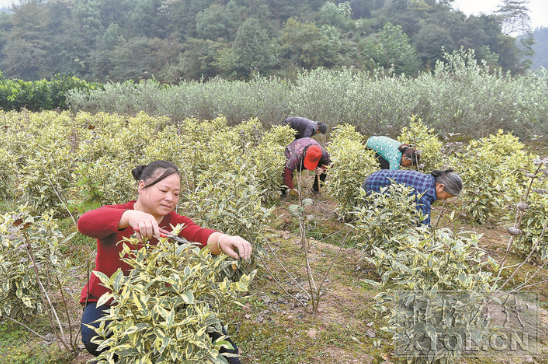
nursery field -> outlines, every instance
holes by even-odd
[[[528,146],[512,135],[501,131],[484,138],[467,141],[460,135],[442,139],[416,117],[393,138],[412,143],[423,152],[421,171],[452,168],[462,176],[465,190],[456,202],[435,202],[430,230],[416,225],[417,217],[405,194],[395,193],[376,205],[359,191],[362,181],[378,168],[371,152],[364,148],[367,137],[342,124],[317,140],[326,145],[334,164],[319,195],[311,193],[313,176],[303,172],[294,178],[302,196],[279,197],[285,147],[294,137],[287,127],[264,128],[255,118],[230,127],[223,117],[201,122],[191,118],[178,122],[141,113],[133,117],[104,113],[0,112],[0,229],[0,363],[84,363],[92,359],[79,341],[80,293],[94,264],[96,241],[77,232],[76,221],[83,212],[107,204],[121,203],[136,197],[130,169],[159,158],[177,163],[183,176],[178,212],[192,218],[197,224],[247,238],[255,246],[252,262],[243,263],[208,257],[217,271],[216,288],[228,281],[229,298],[210,310],[228,326],[228,332],[240,348],[242,363],[397,363],[407,362],[486,363],[548,363],[548,228],[548,146],[541,142]],[[130,336],[136,351],[141,347],[154,354],[143,362],[222,363],[214,347],[188,352],[174,340],[166,343],[140,331],[116,335]],[[189,332],[200,331],[199,325],[184,327]],[[155,330],[168,328],[158,318]],[[193,260],[185,258],[180,263],[194,264]],[[154,291],[143,292],[154,300]],[[176,300],[168,294],[161,301]],[[247,292],[238,292],[238,287],[248,288]]]

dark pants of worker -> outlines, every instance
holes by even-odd
[[[318,181],[318,177],[316,175],[314,178],[313,191],[319,191]],[[319,181],[320,179],[322,183],[324,183],[327,176],[327,175],[324,171],[319,177]]]
[[[390,165],[389,162],[380,155],[377,153],[375,153],[375,156],[379,164],[381,169],[390,169]]]
[[[318,181],[318,177],[315,176],[314,179],[313,188],[312,186],[313,191],[318,192],[319,190]],[[324,171],[319,177],[319,178],[323,184],[324,183],[326,179],[327,175]],[[284,184],[281,188],[281,193],[283,197],[286,193],[287,186],[284,180]],[[301,173],[304,168],[301,161],[301,165],[296,169]],[[285,173],[290,173],[285,170],[284,170],[284,174],[282,174],[282,179],[285,179],[284,176]],[[291,172],[291,176],[286,178],[288,178],[292,179],[292,174]]]
[[[91,342],[91,339],[97,335],[96,331],[84,324],[87,324],[97,328],[98,328],[100,324],[99,322],[93,322],[99,319],[105,314],[103,310],[109,310],[109,306],[107,305],[96,307],[96,302],[90,302],[84,309],[82,317],[81,331],[82,333],[82,341],[87,351],[94,356],[100,355],[101,351],[98,351],[98,345]],[[225,340],[230,342],[234,349],[229,349],[221,348],[220,353],[238,354],[238,349],[233,341],[229,338]],[[211,338],[214,341],[223,335],[227,335],[223,327],[223,334],[216,332],[208,334]],[[228,364],[239,364],[241,363],[238,357],[227,358]]]

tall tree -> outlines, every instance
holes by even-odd
[[[530,0],[502,0],[502,5],[499,5],[496,13],[499,17],[503,33],[507,35],[515,35],[527,33],[531,31],[529,11],[530,11],[528,5]]]
[[[517,48],[519,61],[512,71],[520,73],[530,68],[532,62],[531,57],[535,54],[532,47],[535,43],[530,24],[529,7],[528,8],[529,0],[503,0],[503,4],[498,7],[497,13],[502,28],[502,32],[507,35],[517,37],[515,44]]]
[[[201,11],[196,15],[196,29],[198,37],[204,39],[216,40],[224,38],[227,42],[231,37],[231,32],[233,32],[233,26],[227,13],[224,5],[216,4],[212,4],[208,8]]]
[[[250,18],[243,22],[238,31],[232,48],[235,56],[237,69],[239,73],[247,76],[251,73],[256,72],[264,72],[275,64],[276,60],[276,56],[271,42],[266,31],[262,27],[258,19]]]
[[[336,5],[334,3],[327,1],[320,9],[318,13],[318,25],[329,25],[334,26],[341,30],[346,31],[352,29],[355,25],[351,18],[352,9],[349,2],[343,2]]]
[[[285,23],[280,40],[282,45],[281,49],[285,58],[298,65],[307,69],[318,67],[321,63],[323,49],[327,39],[324,33],[313,23],[309,23],[303,24],[295,18],[291,18]]]
[[[432,24],[427,24],[421,28],[419,32],[413,37],[415,46],[418,54],[422,59],[424,64],[430,67],[434,65],[436,60],[443,58],[444,51],[450,53],[457,48],[449,32],[445,28]]]
[[[394,67],[395,73],[400,74],[404,73],[411,75],[416,74],[419,70],[421,66],[421,62],[416,52],[414,47],[410,44],[409,37],[404,33],[399,25],[395,26],[387,22],[383,28],[382,32],[373,38],[360,43],[360,47],[362,50],[362,56],[365,60],[365,63],[371,67],[380,67],[389,68]],[[369,60],[373,61],[370,64]]]
[[[33,80],[43,78],[48,76],[48,50],[50,46],[49,25],[45,2],[37,0],[24,0],[12,8],[13,12],[12,20],[13,28],[7,36],[3,52],[4,57],[0,65],[3,72],[6,77],[19,78],[25,80]]]

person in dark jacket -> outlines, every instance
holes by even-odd
[[[382,169],[387,169],[396,170],[402,167],[409,167],[418,165],[420,161],[420,155],[418,151],[407,144],[402,144],[398,141],[385,136],[371,136],[366,143],[366,147],[374,151],[380,167]]]
[[[411,194],[418,196],[422,194],[422,197],[416,199],[416,209],[427,217],[422,223],[429,226],[430,222],[431,204],[437,200],[443,200],[454,197],[459,196],[463,186],[461,177],[450,169],[443,171],[436,170],[428,174],[411,170],[388,170],[384,169],[373,173],[364,181],[362,187],[368,194],[373,193],[380,193],[382,188],[394,183],[402,184],[408,187],[413,187]],[[384,192],[389,194],[389,188]]]
[[[326,171],[332,162],[328,153],[317,141],[312,138],[302,138],[295,140],[287,146],[284,153],[287,159],[283,172],[283,182],[285,186],[282,190],[282,195],[295,191],[293,183],[293,172],[296,168],[300,172],[304,168],[311,171],[315,170],[316,174],[323,183],[326,178]],[[318,178],[315,177],[312,191],[319,192]]]
[[[310,138],[319,133],[325,134],[327,130],[327,126],[324,122],[314,121],[301,117],[287,117],[282,123],[282,125],[288,125],[297,132],[295,139]]]

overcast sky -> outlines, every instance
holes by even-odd
[[[468,15],[473,14],[477,15],[480,13],[490,14],[496,10],[498,5],[502,5],[502,0],[454,0],[453,7],[460,10]],[[548,0],[529,0],[529,4],[531,21],[531,25],[533,29],[540,27],[548,27]],[[0,7],[10,6],[14,0],[0,0]]]
[[[503,4],[501,0],[455,0],[453,3],[453,7],[463,12],[468,15],[472,14],[477,15],[481,13],[489,14],[494,12],[498,6]],[[529,0],[529,5],[531,22],[531,26],[533,30],[538,27],[548,27],[548,0]]]

